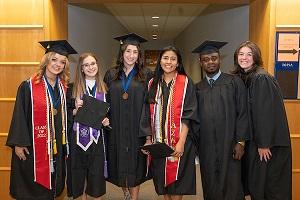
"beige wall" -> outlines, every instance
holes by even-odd
[[[194,82],[198,82],[201,76],[201,72],[198,58],[198,54],[192,54],[191,51],[196,47],[206,40],[213,40],[226,41],[229,43],[221,49],[221,70],[225,72],[232,70],[233,64],[233,54],[236,47],[243,41],[248,39],[249,35],[249,28],[248,24],[249,20],[249,6],[241,6],[241,7],[222,9],[221,11],[217,11],[205,14],[199,16],[176,38],[175,43],[179,48],[182,52],[185,66],[187,73],[190,75]],[[216,5],[215,8],[219,8]]]
[[[264,1],[257,0],[251,1],[250,8],[250,39],[255,42],[262,48],[263,60],[265,64],[265,68],[272,74],[274,74],[275,56],[275,35],[276,31],[300,31],[300,1],[296,0],[266,0]],[[286,100],[285,105],[287,113],[292,142],[293,170],[293,200],[300,200],[300,192],[299,188],[300,182],[300,133],[300,100]]]
[[[117,55],[119,48],[119,42],[112,38],[123,34],[128,33],[124,26],[122,26],[118,20],[113,16],[111,14],[104,6],[98,5],[97,11],[92,9],[97,5],[89,5],[87,8],[79,7],[75,5],[68,5],[69,15],[68,19],[69,31],[69,40],[74,46],[79,53],[87,52],[91,52],[95,53],[97,57],[100,61],[101,66],[103,66],[103,73],[110,67],[115,64],[115,59]],[[73,57],[76,63],[78,55]],[[73,73],[74,68],[70,69]]]

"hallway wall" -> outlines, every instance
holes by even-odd
[[[186,70],[189,75],[190,75],[194,82],[198,82],[200,79],[200,74],[201,72],[198,58],[198,54],[192,54],[191,51],[199,45],[206,40],[215,40],[226,41],[229,43],[221,49],[221,69],[225,72],[231,71],[233,64],[233,54],[237,46],[243,41],[249,39],[249,6],[242,6],[221,11],[209,14],[199,16],[177,37],[175,41],[175,45],[181,50],[183,57]],[[222,29],[222,32],[217,31]]]
[[[114,66],[119,47],[119,43],[115,40],[113,38],[120,35],[130,33],[103,5],[94,6],[92,5],[85,8],[74,5],[69,5],[68,8],[69,15],[68,16],[69,27],[69,32],[68,37],[70,42],[76,49],[79,53],[87,52],[91,52],[95,53],[100,62],[103,67],[104,74],[106,70],[112,66]],[[147,42],[142,44],[141,46],[143,50],[158,50],[173,44],[173,40],[156,41],[151,39]],[[71,58],[72,63],[71,72],[71,76],[74,77],[74,70],[78,59],[78,55]]]
[[[68,10],[69,14],[68,18],[69,28],[68,38],[70,42],[80,54],[86,52],[91,52],[95,53],[100,62],[104,72],[113,65],[114,65],[117,54],[117,50],[119,49],[119,43],[112,38],[127,32],[126,28],[120,24],[118,20],[112,15],[104,7],[97,11],[93,10],[72,5],[68,5]],[[78,59],[78,54],[73,60],[72,66],[75,66]],[[74,67],[71,67],[71,74],[73,78]]]

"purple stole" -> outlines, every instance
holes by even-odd
[[[73,127],[74,132],[75,130],[77,145],[79,146],[85,151],[90,147],[93,142],[95,142],[97,145],[100,135],[102,136],[103,147],[104,155],[104,175],[106,179],[108,177],[107,162],[106,156],[104,134],[103,129],[99,130],[87,126],[77,122],[74,122]],[[97,93],[96,94],[96,99],[106,102],[106,97],[105,93],[101,92]]]
[[[76,134],[76,139],[78,147],[79,146],[85,151],[88,149],[93,142],[98,143],[98,140],[101,134],[100,133],[101,131],[103,135],[103,133],[102,129],[100,130],[95,129],[79,123],[78,122],[74,122],[73,126],[73,130],[74,130]],[[100,100],[105,102],[106,100],[105,93],[100,92],[102,93],[96,93],[96,99]]]

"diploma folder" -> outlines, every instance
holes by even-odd
[[[171,155],[174,151],[171,147],[164,143],[154,143],[154,144],[142,146],[140,148],[144,150],[148,151],[153,158],[162,158],[171,156]]]
[[[79,108],[75,116],[74,121],[93,128],[99,130],[102,128],[102,122],[103,120],[106,116],[108,112],[109,108],[109,103],[105,102],[84,94],[83,97],[83,106]]]

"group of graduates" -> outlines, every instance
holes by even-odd
[[[196,178],[195,157],[199,156],[204,200],[244,200],[245,195],[250,195],[252,200],[291,200],[291,143],[283,100],[277,81],[264,70],[260,50],[255,43],[248,41],[241,43],[234,53],[234,69],[231,75],[220,71],[220,49],[226,42],[206,41],[192,52],[199,54],[199,60],[206,75],[200,82],[194,85],[191,79],[187,76],[179,50],[172,46],[165,47],[160,53],[154,73],[143,65],[140,44],[147,41],[135,33],[115,38],[121,43],[116,65],[109,69],[102,77],[101,67],[95,55],[91,53],[84,53],[80,55],[73,83],[69,83],[69,66],[68,55],[77,53],[66,40],[40,42],[46,50],[37,73],[29,79],[22,82],[18,89],[12,120],[6,145],[12,148],[10,191],[11,196],[18,200],[51,200],[59,196],[67,185],[68,196],[77,199],[87,199],[87,195],[95,199],[100,199],[106,192],[106,180],[123,189],[125,200],[138,200],[140,184],[153,178],[156,193],[168,200],[181,200],[184,195],[196,195]],[[99,129],[75,119],[88,104],[84,99],[85,95],[95,98],[97,102],[109,102],[109,109],[107,115],[97,122]],[[168,156],[154,156],[153,152],[145,148],[156,144],[164,144],[173,150]],[[92,109],[87,114],[86,118],[92,118],[98,110]]]

